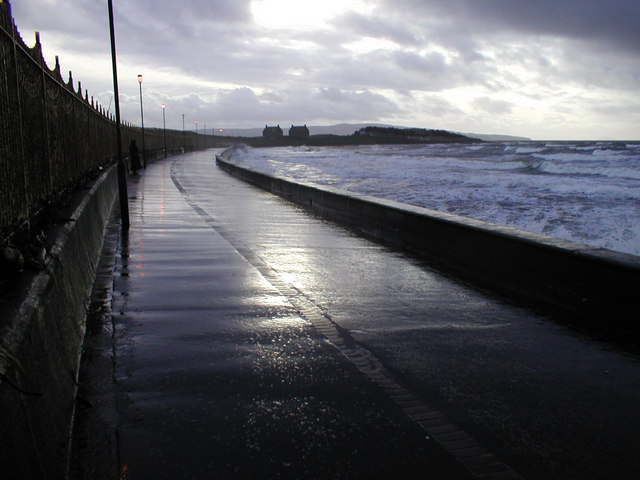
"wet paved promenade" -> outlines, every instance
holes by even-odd
[[[533,478],[556,479],[639,478],[640,468],[636,455],[640,448],[640,366],[637,355],[625,354],[546,319],[450,281],[416,261],[372,243],[228,176],[216,167],[213,150],[174,157],[154,164],[130,181],[131,230],[118,249],[111,322],[93,329],[87,345],[89,363],[114,357],[112,379],[85,379],[92,414],[105,428],[121,478],[137,479],[282,478],[474,478]]]

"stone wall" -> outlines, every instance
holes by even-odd
[[[117,201],[117,182],[116,167],[111,167],[88,190],[80,192],[63,223],[55,226],[47,233],[52,242],[45,260],[46,268],[38,272],[23,272],[16,286],[18,297],[4,303],[0,311],[2,318],[0,325],[0,462],[5,478],[36,479],[63,479],[67,468],[68,452],[77,392],[77,373],[85,329],[86,310],[108,219]]]

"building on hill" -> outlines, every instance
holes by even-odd
[[[266,140],[279,140],[283,138],[283,131],[279,125],[275,126],[269,126],[265,125],[263,132],[263,138]]]
[[[309,130],[306,124],[302,126],[296,126],[292,125],[290,129],[288,134],[290,139],[301,140],[306,140],[309,136]]]

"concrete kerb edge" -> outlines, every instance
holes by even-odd
[[[4,352],[0,357],[0,372],[28,394],[21,393],[5,381],[0,384],[0,424],[2,431],[0,462],[22,478],[42,478],[43,468],[47,473],[47,478],[62,478],[65,471],[77,389],[76,380],[85,328],[86,309],[108,220],[117,198],[116,167],[111,167],[98,178],[73,211],[66,223],[55,231],[55,237],[47,257],[48,267],[34,275],[20,304],[9,313],[10,318],[0,333],[0,345]]]
[[[247,182],[343,223],[360,223],[357,229],[388,244],[411,251],[421,257],[442,257],[451,269],[476,278],[483,285],[520,298],[526,297],[535,303],[550,304],[571,314],[576,313],[597,322],[600,315],[615,316],[624,331],[632,330],[640,338],[640,327],[635,319],[640,318],[640,301],[636,298],[640,285],[640,257],[585,245],[464,217],[324,186],[273,175],[234,163],[230,159],[238,147],[233,147],[216,156],[216,163],[227,172]],[[456,231],[454,237],[447,231]]]

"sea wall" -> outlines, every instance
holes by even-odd
[[[239,178],[355,229],[367,236],[416,255],[441,271],[448,272],[476,285],[545,310],[551,309],[566,321],[588,323],[603,327],[607,332],[618,336],[640,338],[640,257],[588,246],[529,232],[410,205],[271,175],[229,162],[233,148],[215,158],[219,167]]]
[[[93,282],[108,220],[113,208],[117,203],[117,177],[115,166],[110,168],[95,181],[89,190],[79,192],[74,205],[57,226],[47,235],[54,240],[46,259],[46,269],[36,273],[25,272],[17,282],[22,282],[20,298],[2,306],[0,328],[0,462],[5,478],[37,479],[65,479],[68,451],[77,387],[76,379],[84,333],[87,303]]]

